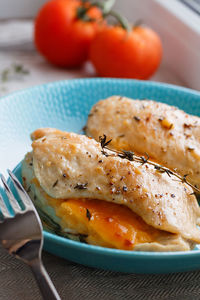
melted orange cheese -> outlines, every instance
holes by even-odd
[[[52,199],[48,202],[55,207],[56,215],[61,218],[63,227],[77,230],[79,233],[87,236],[86,241],[91,244],[101,245],[101,246],[127,250],[132,250],[136,244],[140,243],[153,242],[160,233],[161,232],[148,225],[137,215],[128,208],[124,206],[99,200],[91,199],[76,199],[60,200]]]
[[[56,215],[61,219],[61,228],[68,228],[74,230],[80,234],[87,236],[85,239],[89,244],[97,245],[101,246],[126,250],[132,250],[136,244],[154,242],[158,236],[162,235],[162,231],[158,230],[147,224],[136,214],[127,207],[122,205],[117,204],[101,200],[80,198],[74,199],[56,199],[51,197],[43,191],[43,194],[50,206],[54,207]],[[36,186],[41,187],[38,181],[35,177],[32,181]]]

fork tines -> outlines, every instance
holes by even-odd
[[[17,193],[20,198],[21,202],[22,205],[20,205],[16,198],[13,194],[11,190],[11,189],[6,181],[5,177],[2,174],[0,177],[5,190],[5,192],[9,201],[7,204],[4,200],[2,196],[0,194],[0,206],[1,212],[4,217],[5,218],[9,217],[13,214],[11,213],[10,212],[10,207],[14,214],[22,213],[28,210],[32,210],[36,211],[29,197],[21,184],[14,174],[9,170],[8,171],[9,177],[13,184],[15,189],[16,189]]]

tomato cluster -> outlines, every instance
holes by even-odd
[[[84,62],[90,59],[99,75],[106,77],[136,78],[141,79],[147,79],[153,74],[158,67],[160,63],[162,55],[162,45],[159,37],[152,29],[142,26],[132,27],[130,31],[119,25],[114,26],[108,25],[104,18],[103,9],[93,5],[89,2],[76,0],[51,0],[42,7],[37,16],[35,22],[34,38],[37,49],[49,62],[58,66],[69,68],[81,66]]]

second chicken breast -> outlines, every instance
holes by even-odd
[[[108,139],[112,139],[110,146],[119,150],[130,150],[142,155],[148,153],[151,159],[169,168],[174,169],[183,176],[187,174],[187,180],[194,185],[200,186],[200,118],[195,116],[189,115],[175,107],[166,104],[148,100],[135,100],[119,96],[113,96],[107,99],[102,100],[93,106],[89,115],[86,130],[86,134],[98,140],[104,133]]]

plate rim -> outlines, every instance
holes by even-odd
[[[148,80],[131,79],[119,78],[118,78],[97,77],[93,78],[82,78],[70,79],[54,81],[38,85],[36,85],[15,91],[12,92],[0,97],[0,105],[3,100],[9,101],[8,100],[7,98],[11,98],[24,93],[31,91],[36,91],[41,89],[42,88],[46,88],[50,87],[50,88],[54,85],[60,85],[64,84],[73,83],[77,84],[81,82],[86,83],[91,81],[94,82],[99,83],[97,82],[104,81],[110,83],[115,82],[113,81],[118,82],[141,84],[145,86],[150,86],[154,87],[165,88],[179,92],[187,93],[192,95],[195,96],[200,97],[200,91],[196,90],[186,87],[173,84]]]

